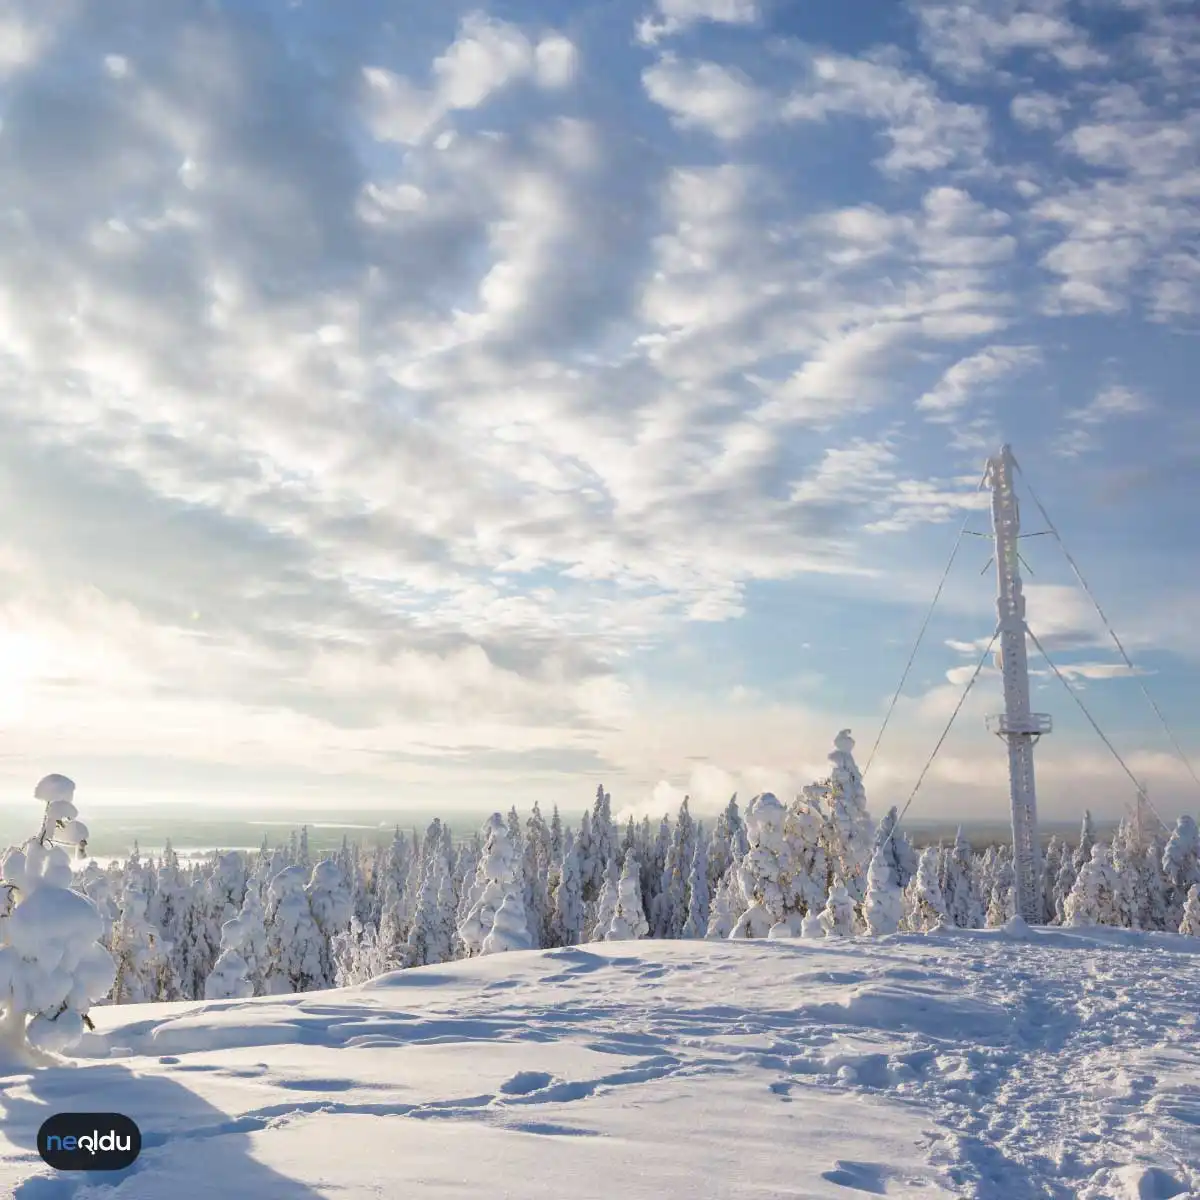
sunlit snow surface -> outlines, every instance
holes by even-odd
[[[1148,1197],[1200,1195],[1200,940],[1164,935],[1035,931],[1020,939],[1001,931],[824,942],[640,942],[512,954],[398,973],[354,989],[278,999],[101,1008],[76,1065],[0,1080],[0,1194],[23,1200],[188,1200],[211,1197],[275,1200],[523,1197],[655,1200],[823,1196]],[[35,1156],[34,1134],[47,1115],[62,1110],[121,1111],[137,1120],[145,1136],[141,1159],[124,1175],[55,1175]]]

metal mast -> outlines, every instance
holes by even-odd
[[[1030,924],[1043,922],[1040,852],[1038,833],[1033,749],[1042,735],[1052,730],[1050,716],[1031,712],[1026,639],[1025,603],[1019,567],[1019,509],[1013,486],[1015,461],[1009,445],[1004,445],[998,454],[988,460],[986,480],[991,489],[998,590],[997,604],[1000,647],[997,664],[1002,671],[1005,705],[1004,714],[988,717],[988,728],[1008,743],[1016,896],[1015,912]]]

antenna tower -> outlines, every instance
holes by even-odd
[[[996,663],[1002,672],[1005,712],[988,718],[988,728],[1008,744],[1017,915],[1032,925],[1043,922],[1043,906],[1033,750],[1042,735],[1052,731],[1051,717],[1031,711],[1026,638],[1027,631],[1018,546],[1020,525],[1018,504],[1013,485],[1015,461],[1009,445],[1004,445],[998,454],[989,459],[985,479],[992,493],[992,517],[998,589],[997,604],[1000,645]]]

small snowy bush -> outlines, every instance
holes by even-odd
[[[46,802],[41,832],[19,848],[10,849],[0,866],[0,1055],[28,1063],[48,1062],[50,1053],[67,1050],[83,1036],[89,1005],[104,998],[115,978],[115,963],[100,941],[106,925],[94,902],[71,888],[71,864],[64,845],[75,846],[82,856],[89,831],[78,819],[74,801],[75,783],[61,775],[49,775],[38,784],[34,797]]]

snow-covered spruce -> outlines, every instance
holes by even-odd
[[[903,895],[894,878],[886,849],[877,846],[868,871],[867,891],[864,903],[864,914],[868,932],[873,935],[885,935],[897,932],[903,915]]]
[[[268,890],[268,905],[266,911],[267,937],[267,956],[264,984],[266,994],[273,995],[316,990],[327,985],[323,955],[324,938],[312,914],[306,887],[310,872],[305,864],[297,863],[280,872],[271,880]]]
[[[458,935],[469,957],[480,954],[501,903],[517,881],[518,861],[508,825],[499,813],[494,813],[484,827],[484,846],[477,869],[473,889],[475,898],[470,909],[458,928]]]
[[[1186,898],[1179,928],[1179,933],[1194,937],[1200,937],[1200,885],[1192,885]]]
[[[551,946],[569,946],[578,944],[582,936],[584,920],[584,906],[582,896],[579,860],[576,842],[571,831],[567,830],[563,835],[562,850],[558,881],[554,891],[551,921]]]
[[[617,902],[606,935],[607,940],[632,940],[644,937],[650,931],[642,906],[639,865],[630,848],[626,853],[618,885]]]
[[[737,919],[732,910],[731,892],[732,886],[732,875],[728,872],[720,878],[712,903],[709,921],[705,936],[709,939],[727,939],[731,934]]]
[[[839,882],[831,889],[825,906],[820,915],[820,925],[827,937],[842,936],[851,936],[856,932],[854,927],[855,923],[854,905],[845,886]]]
[[[914,932],[928,932],[948,923],[945,905],[938,878],[938,853],[936,847],[929,846],[923,851],[919,859],[917,873],[905,891],[905,927]]]
[[[1072,890],[1065,903],[1066,926],[1085,928],[1098,925],[1114,925],[1118,924],[1116,900],[1117,879],[1113,869],[1109,845],[1098,843],[1092,845],[1089,859],[1081,865]]]
[[[491,929],[482,944],[481,953],[486,955],[502,952],[531,949],[531,940],[527,926],[527,919],[521,893],[514,882],[509,888],[496,911]]]
[[[825,853],[829,889],[841,882],[855,905],[860,904],[865,894],[867,869],[873,852],[875,828],[866,806],[866,796],[861,775],[853,756],[855,741],[847,728],[835,737],[835,749],[827,756],[832,764],[831,776],[823,790],[822,805],[825,821],[820,840]]]
[[[604,876],[604,882],[597,903],[590,939],[592,941],[601,941],[606,939],[617,906],[619,895],[619,870],[615,858],[609,860]]]
[[[52,1054],[69,1049],[83,1036],[89,1006],[103,998],[114,981],[115,963],[100,941],[105,923],[94,903],[71,887],[71,861],[64,847],[70,845],[82,853],[89,835],[74,805],[75,784],[63,775],[49,775],[39,783],[33,794],[45,804],[40,833],[6,854],[0,869],[0,1058],[29,1065],[53,1061]]]
[[[753,798],[748,808],[746,819],[749,848],[739,867],[737,880],[747,907],[731,932],[730,937],[766,938],[774,926],[786,920],[784,881],[790,873],[789,849],[784,836],[785,809],[774,794],[767,792]]]

